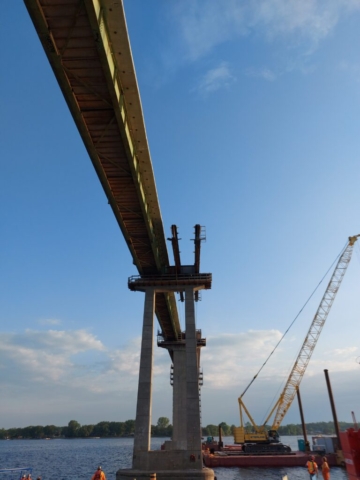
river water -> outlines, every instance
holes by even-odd
[[[133,438],[110,438],[108,439],[65,439],[43,440],[0,440],[0,469],[22,467],[33,467],[32,477],[41,476],[42,480],[90,480],[97,466],[101,465],[106,474],[108,480],[115,480],[116,471],[120,468],[131,468]],[[215,469],[216,480],[281,480],[282,475],[288,474],[289,480],[309,480],[306,468],[294,467],[289,469],[279,468],[266,469],[254,468],[219,468]],[[334,467],[331,471],[331,480],[348,480],[347,474],[343,469]],[[293,450],[297,450],[297,437],[282,437],[282,442],[290,445]],[[164,440],[163,438],[153,438],[152,443],[152,449],[159,449]],[[0,480],[18,480],[17,476],[0,473]],[[232,444],[232,437],[224,437],[224,444]]]

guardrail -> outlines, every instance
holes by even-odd
[[[128,278],[128,288],[134,291],[153,286],[156,287],[171,287],[169,288],[179,287],[177,291],[184,290],[186,286],[201,287],[205,289],[210,289],[212,281],[212,273],[204,273],[202,274],[160,274],[140,276],[140,275],[132,276]]]
[[[176,341],[168,341],[162,333],[158,331],[157,336],[157,345],[160,347],[168,348],[169,346],[170,345],[178,343],[179,345],[180,343],[185,344],[186,342],[186,331],[180,332]],[[206,346],[206,338],[202,338],[202,333],[201,329],[197,329],[196,334],[197,346]]]

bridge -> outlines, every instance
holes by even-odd
[[[151,274],[165,272],[169,266],[169,261],[158,199],[143,117],[141,104],[122,3],[111,1],[26,1],[25,3],[47,56],[117,221],[123,234],[135,264],[140,274]],[[156,297],[156,314],[163,332],[168,339],[178,338],[180,327],[174,293],[158,293]]]
[[[200,331],[195,329],[194,300],[198,300],[198,290],[211,287],[211,274],[201,274],[199,270],[199,231],[195,236],[196,255],[194,266],[182,266],[179,259],[174,232],[172,241],[176,263],[175,267],[170,266],[143,116],[139,92],[126,24],[122,0],[23,0],[27,8],[45,52],[131,254],[140,276],[129,279],[128,286],[133,290],[145,292],[145,298],[133,462],[133,469],[117,471],[117,480],[128,478],[149,478],[149,472],[157,473],[158,478],[214,478],[213,471],[202,468],[199,385],[200,350],[205,344]],[[167,443],[164,451],[152,452],[150,448],[154,311],[159,322],[161,330],[159,345],[168,350],[173,363],[173,441]],[[186,331],[181,331],[175,299],[177,291],[185,301]]]

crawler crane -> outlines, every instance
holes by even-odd
[[[351,259],[354,245],[360,235],[349,237],[349,240],[338,261],[327,287],[293,367],[281,394],[262,426],[256,425],[242,399],[243,396],[251,384],[249,385],[238,399],[240,414],[240,427],[234,427],[234,443],[243,445],[244,452],[253,453],[276,452],[285,452],[290,451],[290,447],[279,443],[279,436],[277,431],[280,425],[291,405],[296,394],[319,337],[344,276]],[[253,428],[253,433],[246,432],[243,423],[243,409],[249,419]],[[266,425],[274,413],[275,414],[271,429],[266,432]],[[256,375],[252,381],[258,376]]]

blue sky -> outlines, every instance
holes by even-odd
[[[166,236],[172,224],[178,225],[183,263],[193,263],[193,226],[198,223],[206,227],[207,240],[202,246],[201,270],[213,273],[213,287],[197,305],[197,323],[209,343],[202,353],[204,384],[202,392],[203,423],[239,423],[237,399],[307,299],[346,242],[347,236],[360,233],[359,213],[360,147],[360,75],[359,42],[360,2],[356,0],[315,1],[256,0],[250,2],[201,0],[164,1],[125,0],[125,9]],[[81,424],[134,418],[135,410],[143,295],[127,290],[127,277],[136,273],[131,258],[22,1],[14,0],[6,6],[0,30],[2,44],[8,47],[2,51],[0,150],[0,218],[2,233],[0,240],[0,335],[1,427],[54,423],[61,426],[76,418]],[[360,332],[359,311],[360,250],[358,245],[301,386],[306,421],[332,420],[323,371],[329,370],[340,420],[351,421],[351,411],[359,406],[360,386]],[[324,282],[244,399],[257,422],[261,421],[274,400],[295,359],[326,286]],[[153,424],[161,414],[171,417],[170,363],[166,352],[156,350],[155,361]],[[300,423],[296,401],[283,423]],[[180,319],[184,322],[184,306],[179,302]]]

